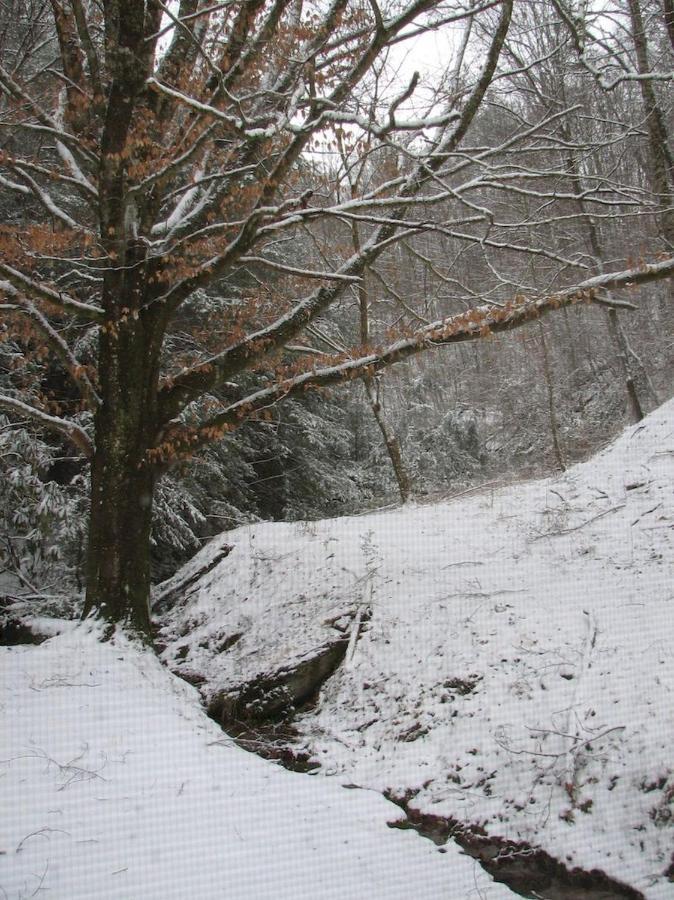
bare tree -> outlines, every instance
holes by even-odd
[[[643,123],[647,135],[648,163],[646,169],[651,188],[661,209],[660,229],[663,242],[670,250],[674,245],[674,162],[667,125],[667,115],[657,91],[657,85],[670,85],[674,78],[674,60],[671,53],[665,52],[661,67],[652,64],[646,23],[640,0],[618,0],[599,13],[578,15],[565,0],[555,0],[555,4],[570,29],[580,60],[599,86],[606,91],[613,91],[618,85],[637,84],[642,101]],[[663,46],[667,45],[666,33],[673,50],[671,4],[666,0],[649,19],[648,26],[652,33],[663,32]]]
[[[494,149],[467,145],[467,136],[488,96],[511,20],[512,0],[473,2],[429,0],[391,0],[390,5],[334,0],[325,6],[297,0],[181,0],[177,6],[157,0],[49,0],[48,29],[39,46],[47,61],[34,73],[8,59],[0,68],[2,103],[0,178],[3,203],[18,199],[24,206],[21,222],[0,231],[3,329],[17,348],[0,406],[66,438],[92,462],[85,611],[149,637],[149,542],[153,492],[161,471],[297,392],[366,376],[430,347],[475,340],[491,332],[507,331],[557,308],[581,301],[627,305],[606,299],[603,292],[669,276],[674,270],[672,257],[585,279],[578,259],[492,234],[493,214],[473,198],[481,183],[455,184],[467,166],[488,164]],[[538,254],[561,272],[574,271],[581,278],[535,298],[509,292],[511,281],[502,279],[488,304],[391,336],[376,345],[322,358],[308,352],[286,365],[283,349],[362,280],[366,270],[398,243],[424,232],[519,255]],[[485,19],[490,38],[481,64],[458,48],[456,63],[467,63],[450,91],[441,83],[425,116],[418,116],[411,104],[416,85],[403,85],[377,116],[363,117],[359,99],[375,63],[390,49],[431,29]],[[339,203],[319,198],[303,187],[307,154],[325,152],[337,126],[393,142],[405,135],[408,168],[371,191]],[[362,243],[331,266],[290,259],[278,250],[305,228],[330,220],[362,225]],[[79,398],[56,404],[42,389],[45,349],[67,374]],[[208,352],[170,352],[172,328],[199,315]],[[544,123],[519,123],[515,134],[498,140],[502,152],[535,138]],[[283,280],[284,291],[266,292],[261,272]],[[427,212],[449,203],[456,212],[437,222]],[[255,370],[267,381],[249,393],[245,376]]]
[[[367,400],[382,437],[403,504],[409,499],[411,491],[410,480],[404,463],[399,440],[382,406],[383,387],[381,377],[376,377],[366,371],[362,378]],[[368,165],[374,155],[373,136],[371,132],[367,133],[364,141],[355,143],[351,155],[346,149],[342,130],[337,130],[336,137],[342,170],[340,174],[348,187],[348,199],[353,201],[360,195],[362,184],[372,172],[372,167]],[[364,269],[360,282],[351,288],[355,293],[358,309],[358,325],[360,344],[364,348],[371,344],[371,292],[367,283],[373,272],[369,266]],[[361,226],[356,219],[350,222],[352,252],[358,256],[362,249]],[[376,94],[369,112],[369,125],[374,124],[376,120]],[[376,187],[370,178],[369,191]]]

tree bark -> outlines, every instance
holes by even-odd
[[[118,624],[147,641],[151,641],[150,598],[150,535],[156,470],[147,456],[157,437],[157,400],[160,348],[163,335],[163,314],[153,307],[147,257],[147,243],[137,238],[140,220],[153,203],[149,194],[139,199],[129,196],[128,160],[139,150],[134,150],[133,121],[139,110],[139,100],[152,64],[151,44],[145,40],[145,4],[130,0],[110,0],[105,17],[108,68],[111,75],[100,142],[100,166],[98,180],[98,221],[101,239],[109,264],[105,271],[101,302],[106,318],[100,329],[98,362],[100,403],[94,419],[96,449],[91,468],[91,500],[87,555],[87,587],[83,616],[95,615],[112,624]]]
[[[87,559],[87,587],[84,616],[95,613],[108,622],[123,624],[129,630],[147,640],[151,639],[149,602],[150,590],[150,536],[153,494],[157,472],[145,455],[155,436],[156,410],[156,362],[148,351],[149,342],[143,320],[128,320],[102,330],[100,340],[101,404],[95,419],[97,443],[91,474],[91,502]]]
[[[410,499],[411,485],[405,466],[399,441],[393,429],[388,422],[381,405],[379,394],[379,387],[375,379],[370,375],[364,375],[363,380],[367,397],[374,417],[381,432],[398,487],[402,504],[406,503]],[[370,301],[368,290],[364,278],[357,288],[359,308],[360,339],[363,346],[369,344],[370,336],[369,305]],[[355,254],[361,250],[360,233],[357,224],[352,225],[352,241]],[[354,196],[354,185],[351,184],[351,195]]]
[[[674,4],[673,0],[662,0],[663,9],[665,22],[672,48],[674,51]]]

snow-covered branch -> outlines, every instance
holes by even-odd
[[[308,279],[343,282],[348,283],[359,283],[362,279],[358,276],[354,276],[342,274],[335,272],[305,269],[292,266],[260,256],[241,256],[238,261],[243,264],[257,264],[287,274],[295,275],[301,278]]]
[[[66,438],[88,458],[92,458],[94,453],[94,446],[83,428],[73,422],[50,415],[24,402],[0,393],[0,407],[14,413],[28,418],[45,429],[59,434]]]
[[[511,331],[563,307],[578,303],[594,303],[626,309],[637,309],[625,301],[615,301],[601,292],[638,285],[674,276],[674,257],[662,261],[615,273],[598,275],[562,291],[539,298],[518,297],[501,306],[482,306],[431,324],[379,350],[281,380],[234,403],[196,428],[177,426],[169,428],[163,445],[151,452],[151,459],[161,462],[193,452],[199,447],[217,440],[259,411],[297,393],[346,382],[367,375],[435,347],[478,340],[489,335]]]
[[[52,289],[12,267],[0,261],[0,270],[12,287],[39,301],[45,301],[57,308],[92,322],[98,322],[102,320],[104,313],[102,308],[81,302],[63,292]]]
[[[25,181],[32,193],[43,207],[47,214],[56,220],[60,221],[64,226],[75,231],[90,232],[72,217],[55,202],[49,191],[44,188],[20,165],[10,166],[14,172]]]
[[[267,327],[258,331],[191,370],[182,372],[160,392],[160,414],[163,421],[171,420],[188,404],[209,389],[250,367],[254,361],[283,346],[296,337],[303,328],[337,300],[346,284],[334,283],[320,289],[295,305],[291,311]],[[416,166],[399,189],[398,196],[403,201],[418,194],[443,164],[449,153],[453,152],[465,135],[479,108],[496,69],[497,62],[509,28],[512,11],[512,0],[507,0],[502,4],[499,22],[479,77],[462,110],[460,117],[449,131],[442,129],[430,152]],[[165,299],[170,303],[173,294],[174,303],[217,276],[226,264],[236,262],[254,240],[261,216],[259,206],[221,256],[206,264],[198,274],[187,279],[169,292]],[[337,274],[360,277],[391,243],[405,237],[408,231],[398,232],[399,224],[404,215],[404,208],[394,208],[386,224],[379,225],[364,245],[340,269]],[[289,160],[286,150],[270,178],[281,177]],[[372,56],[366,69],[380,50],[376,34],[371,43]],[[341,87],[331,97],[336,100],[341,98]],[[411,4],[410,9],[423,8],[424,3]],[[351,77],[356,84],[358,77],[352,72]],[[300,143],[296,148],[298,153],[304,144]],[[365,56],[357,65],[364,65]]]
[[[0,290],[6,293],[14,299],[12,310],[30,319],[39,330],[42,336],[58,358],[59,358],[91,410],[93,410],[100,404],[100,400],[84,366],[77,360],[72,351],[64,339],[50,323],[44,314],[28,300],[21,296],[19,292],[8,282],[0,282]]]

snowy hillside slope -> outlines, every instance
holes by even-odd
[[[256,525],[235,530],[210,544],[159,593],[176,601],[161,618],[165,662],[198,684],[206,701],[310,655],[361,609],[371,611],[371,619],[353,632],[347,659],[324,685],[317,703],[297,716],[303,741],[325,776],[410,799],[412,809],[483,828],[490,834],[542,847],[569,866],[600,869],[655,900],[674,896],[674,765],[674,400],[625,432],[598,456],[557,478],[486,491],[431,506],[412,506],[365,516],[306,523]]]
[[[0,743],[0,897],[11,900],[45,896],[59,900],[164,900],[192,897],[202,900],[313,900],[317,898],[405,900],[413,883],[419,900],[505,900],[512,893],[491,880],[474,861],[454,850],[444,857],[416,835],[386,827],[401,811],[372,791],[346,791],[337,784],[288,772],[234,746],[202,711],[196,691],[170,674],[152,654],[121,639],[103,645],[82,626],[36,647],[0,648],[0,701],[4,722]]]

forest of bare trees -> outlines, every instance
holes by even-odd
[[[561,468],[669,396],[673,365],[670,277],[674,270],[674,181],[671,92],[674,69],[674,13],[668,0],[612,0],[598,8],[565,0],[331,0],[1,0],[0,5],[0,409],[0,451],[7,478],[2,497],[6,564],[27,580],[27,547],[46,558],[39,517],[68,522],[86,597],[83,611],[150,635],[151,549],[172,517],[184,550],[210,502],[221,504],[223,526],[237,508],[271,516],[318,513],[363,493],[369,444],[379,446],[375,482],[387,478],[403,498],[446,485],[472,468],[511,474],[525,463]],[[254,500],[249,486],[284,477],[286,495]],[[77,495],[65,516],[59,487],[76,483]],[[321,498],[310,500],[307,479],[325,487]],[[36,512],[16,519],[17,503]]]

